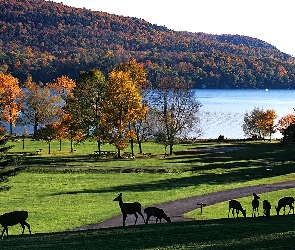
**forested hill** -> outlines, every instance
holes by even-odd
[[[236,35],[214,35],[202,33],[176,32],[165,27],[151,24],[142,19],[119,16],[101,12],[75,8],[51,1],[37,0],[0,0],[0,72],[9,73],[19,78],[22,83],[29,73],[35,82],[50,82],[55,78],[63,75],[67,75],[72,78],[76,78],[81,70],[88,70],[94,67],[102,70],[105,75],[118,63],[134,58],[139,62],[143,63],[148,74],[148,78],[153,82],[158,74],[168,69],[177,71],[179,75],[194,83],[195,88],[295,88],[295,60],[290,56],[281,52],[271,45],[263,41],[249,37]]]

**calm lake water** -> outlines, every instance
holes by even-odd
[[[200,109],[201,126],[203,134],[200,138],[218,138],[219,135],[223,135],[227,138],[236,139],[240,139],[244,138],[244,134],[241,126],[242,126],[245,113],[250,112],[256,107],[263,108],[263,110],[274,109],[278,115],[278,119],[285,115],[293,113],[293,108],[295,108],[295,90],[236,90],[196,89],[196,98],[201,102],[202,106]],[[283,136],[278,131],[272,138],[280,138]]]
[[[285,115],[293,113],[293,108],[295,108],[295,90],[229,90],[196,89],[196,98],[201,102],[202,106],[200,109],[201,126],[203,134],[200,138],[206,139],[210,138],[214,139],[219,137],[219,135],[223,135],[227,138],[234,139],[240,139],[244,138],[244,134],[241,126],[242,126],[245,113],[250,112],[256,107],[263,108],[264,110],[273,109],[277,112],[279,118],[278,119]],[[13,132],[20,135],[24,133],[25,127],[14,127]],[[282,136],[278,131],[272,138],[281,138]],[[29,134],[33,132],[32,127],[27,127]]]

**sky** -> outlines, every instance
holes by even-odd
[[[95,11],[101,11],[113,14],[139,18],[143,19],[153,24],[161,25],[173,30],[178,31],[203,32],[213,34],[233,34],[242,35],[260,39],[273,45],[280,50],[295,57],[295,34],[294,30],[295,18],[295,0],[180,0],[147,0],[149,1],[136,0],[53,0],[56,2],[61,2],[66,5],[79,8],[86,8]]]

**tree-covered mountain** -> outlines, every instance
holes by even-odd
[[[148,74],[148,79],[154,82],[157,76],[166,70],[173,70],[188,81],[192,81],[195,88],[295,88],[295,59],[263,41],[249,37],[236,35],[216,35],[201,33],[177,32],[164,27],[151,24],[142,19],[113,15],[107,13],[72,7],[50,1],[38,0],[0,0],[0,72],[10,73],[24,82],[28,74],[37,82],[51,82],[54,78],[64,75],[74,78],[78,76],[80,71],[98,68],[107,75],[113,67],[134,57],[139,62],[143,63]]]

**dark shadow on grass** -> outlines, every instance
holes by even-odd
[[[250,167],[238,168],[236,170],[226,171],[220,174],[212,173],[205,173],[201,175],[178,178],[172,178],[164,180],[151,182],[142,184],[138,184],[122,185],[114,187],[106,188],[90,189],[80,190],[69,192],[63,192],[51,194],[52,195],[74,194],[89,193],[100,193],[113,192],[117,193],[131,191],[137,192],[150,191],[158,191],[173,190],[177,188],[184,188],[201,185],[205,183],[210,185],[217,185],[226,184],[230,185],[236,183],[249,181],[256,180],[273,175],[277,176],[284,175],[294,172],[294,168],[293,164],[284,165],[276,166],[272,167],[273,171],[271,174],[267,171],[265,167],[258,166],[254,167]]]

